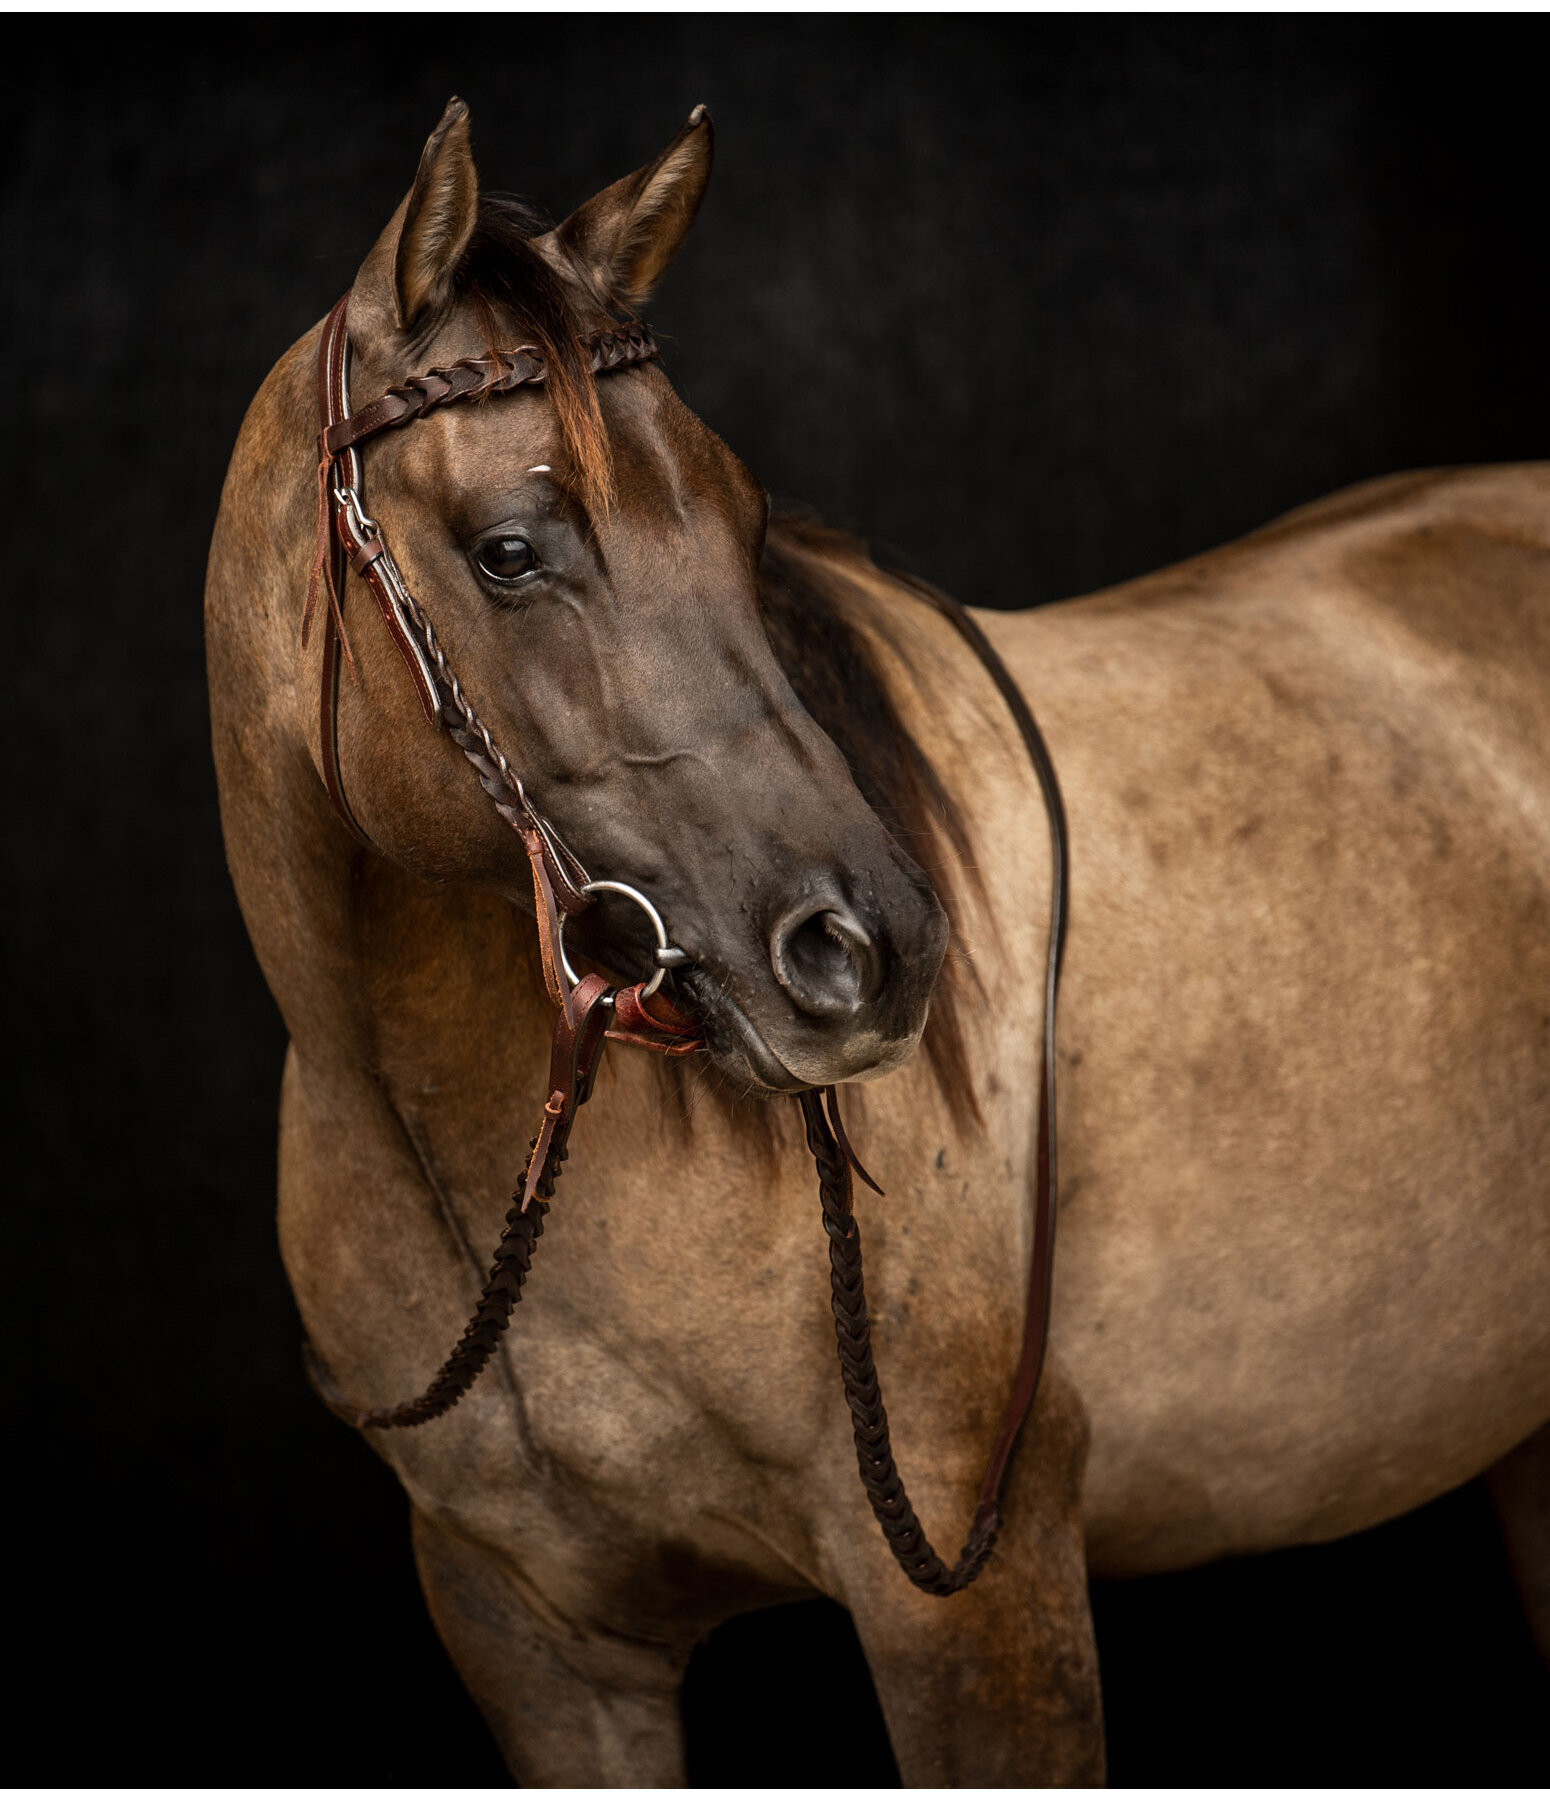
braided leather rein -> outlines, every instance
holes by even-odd
[[[535,807],[453,672],[429,617],[413,597],[363,499],[359,447],[373,435],[411,423],[443,405],[538,385],[547,377],[542,356],[530,346],[467,359],[403,382],[352,416],[348,402],[346,293],[325,320],[317,356],[320,411],[317,538],[302,628],[306,647],[320,591],[325,597],[319,715],[323,783],[338,816],[361,844],[377,849],[348,804],[339,764],[337,723],[341,658],[354,667],[342,609],[348,569],[362,576],[432,727],[446,729],[503,817],[521,835],[529,859],[545,984],[557,1010],[546,1105],[476,1308],[449,1356],[421,1394],[392,1406],[358,1409],[332,1394],[314,1358],[313,1370],[326,1403],[345,1421],[362,1428],[410,1427],[434,1420],[456,1405],[488,1363],[519,1299],[564,1161],[576,1113],[590,1096],[604,1045],[610,1039],[672,1057],[705,1048],[692,1021],[655,990],[658,979],[615,990],[598,974],[567,981],[562,922],[591,905],[587,872]],[[1008,704],[1038,776],[1052,835],[1052,904],[1046,975],[1033,1243],[1019,1362],[964,1548],[951,1568],[931,1548],[896,1468],[871,1346],[851,1174],[877,1189],[848,1144],[834,1086],[798,1095],[808,1146],[817,1167],[823,1224],[830,1243],[831,1294],[840,1364],[863,1487],[890,1548],[909,1579],[926,1593],[945,1597],[968,1586],[985,1567],[1001,1526],[1000,1497],[1012,1454],[1037,1390],[1047,1340],[1054,1223],[1054,1031],[1067,908],[1067,832],[1058,783],[1045,743],[1016,683],[962,605],[923,583],[908,584],[970,644]],[[659,354],[648,326],[633,323],[580,340],[595,375],[638,366]],[[658,952],[662,968],[684,958],[670,948]]]

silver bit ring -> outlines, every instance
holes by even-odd
[[[587,881],[578,891],[588,897],[604,892],[616,893],[634,901],[648,916],[657,940],[653,958],[655,970],[650,979],[641,989],[641,999],[648,998],[657,991],[668,968],[681,966],[691,960],[686,952],[670,943],[664,921],[656,907],[646,895],[627,883],[609,880]],[[564,974],[573,989],[579,980],[565,953],[564,942],[565,914],[560,913],[557,939],[558,956]]]

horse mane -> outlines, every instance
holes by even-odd
[[[861,793],[899,845],[922,868],[949,921],[949,946],[924,1029],[922,1048],[939,1086],[956,1104],[982,1124],[965,1042],[963,1012],[978,977],[964,947],[958,919],[963,897],[953,874],[955,864],[977,888],[975,858],[962,814],[940,774],[900,717],[865,638],[848,620],[846,603],[854,583],[873,587],[881,575],[906,591],[916,583],[879,567],[862,541],[823,524],[811,510],[786,501],[775,503],[759,572],[759,601],[770,645],[805,708],[840,750]]]
[[[976,984],[972,964],[964,953],[952,864],[973,874],[974,863],[962,817],[947,787],[898,714],[865,638],[848,620],[846,603],[857,585],[885,576],[861,541],[824,525],[808,509],[779,502],[772,514],[758,579],[760,609],[771,646],[800,700],[844,756],[859,790],[901,847],[924,869],[950,924],[950,946],[925,1025],[922,1047],[939,1086],[954,1099],[953,1116],[982,1120],[972,1082],[962,1023],[967,988]],[[579,344],[583,327],[572,288],[531,244],[553,224],[540,207],[511,195],[483,194],[479,199],[475,228],[458,271],[455,291],[473,305],[491,349],[533,342],[549,366],[548,386],[577,488],[589,510],[606,515],[613,491],[612,459],[588,358]],[[716,1096],[772,1147],[768,1108],[721,1088]],[[664,1065],[686,1118],[690,1096],[679,1064]],[[917,584],[895,576],[903,591]]]
[[[840,751],[863,797],[907,854],[922,868],[949,921],[949,947],[932,999],[920,1047],[941,1090],[951,1100],[950,1115],[959,1126],[984,1124],[965,1043],[964,1009],[981,990],[976,970],[965,949],[958,918],[963,898],[953,868],[963,871],[979,899],[985,898],[962,814],[945,782],[898,714],[866,637],[849,621],[849,605],[858,587],[874,588],[880,578],[897,584],[902,594],[924,584],[876,564],[863,541],[825,525],[811,510],[793,502],[775,501],[758,575],[758,600],[767,637],[798,698]],[[667,1058],[659,1067],[681,1118],[687,1123],[698,1098],[708,1098],[729,1115],[743,1137],[757,1139],[770,1160],[777,1152],[776,1120],[764,1097],[740,1093],[719,1082],[691,1084],[682,1063]]]

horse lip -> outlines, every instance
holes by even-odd
[[[805,1091],[813,1085],[795,1075],[784,1063],[727,990],[700,963],[679,971],[679,978],[690,998],[699,1001],[698,1009],[708,1026],[728,1026],[745,1062],[747,1074],[757,1089],[773,1094],[793,1094]]]

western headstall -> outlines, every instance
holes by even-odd
[[[457,1343],[423,1393],[391,1407],[358,1409],[330,1399],[335,1411],[359,1428],[421,1425],[455,1406],[488,1362],[519,1298],[564,1159],[574,1118],[590,1094],[604,1045],[609,1039],[675,1057],[705,1048],[693,1022],[659,991],[664,972],[687,962],[649,898],[623,881],[595,881],[536,808],[450,667],[430,619],[412,596],[378,526],[365,509],[360,446],[373,435],[411,423],[440,406],[543,384],[547,373],[541,353],[529,346],[464,360],[411,379],[352,415],[348,397],[347,295],[329,312],[317,354],[320,415],[317,538],[302,629],[305,648],[324,596],[319,717],[323,782],[341,821],[365,847],[376,848],[349,805],[339,768],[338,707],[341,660],[354,663],[343,610],[348,570],[363,578],[431,726],[445,730],[467,758],[500,814],[521,836],[529,859],[544,981],[557,1013],[544,1111],[477,1306]],[[967,1539],[954,1566],[946,1565],[927,1541],[895,1466],[871,1346],[852,1173],[881,1193],[850,1149],[834,1087],[799,1094],[807,1142],[817,1168],[824,1229],[829,1239],[832,1302],[841,1368],[863,1486],[890,1547],[912,1583],[935,1596],[957,1593],[976,1578],[989,1556],[1001,1526],[1000,1498],[1011,1456],[1037,1390],[1047,1339],[1055,1214],[1054,1063],[1056,1004],[1067,912],[1067,840],[1063,806],[1051,758],[1022,694],[976,623],[955,600],[923,585],[913,589],[950,621],[983,663],[1014,717],[1040,783],[1052,839],[1052,906],[1045,988],[1033,1238],[1020,1356]],[[576,977],[563,950],[564,920],[585,910],[600,891],[628,896],[649,915],[656,942],[651,978],[616,989],[597,973]],[[579,340],[595,375],[642,365],[659,354],[648,326],[632,322]]]

